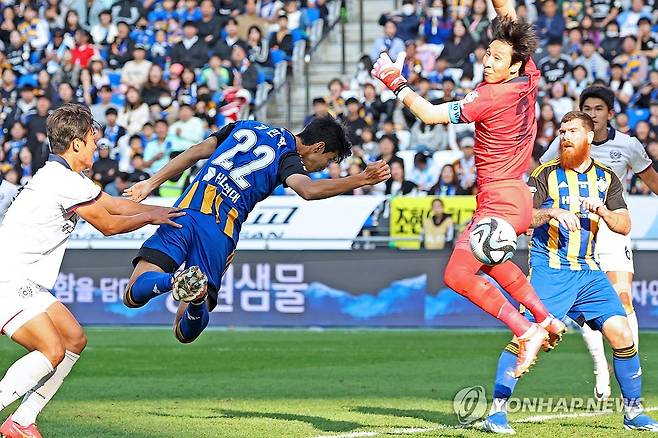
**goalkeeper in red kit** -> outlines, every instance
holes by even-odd
[[[477,208],[470,224],[460,236],[444,273],[444,283],[508,326],[520,341],[517,366],[515,372],[517,377],[527,372],[534,362],[540,349],[549,350],[555,346],[566,329],[563,323],[548,313],[522,271],[511,260],[497,266],[487,266],[478,261],[470,251],[469,238],[472,227],[479,219],[486,217],[499,217],[510,223],[518,234],[524,233],[530,225],[533,205],[530,191],[522,179],[529,166],[536,134],[535,106],[540,73],[531,57],[537,46],[537,37],[532,25],[517,19],[511,0],[493,0],[498,17],[493,24],[493,37],[484,58],[484,81],[461,100],[434,105],[413,92],[400,72],[405,59],[403,54],[393,63],[387,54],[383,53],[374,65],[372,75],[381,81],[425,124],[452,123],[475,123],[475,159],[477,170]],[[479,271],[488,274],[517,301],[525,306],[539,323],[532,323],[521,314],[492,283],[477,275]]]

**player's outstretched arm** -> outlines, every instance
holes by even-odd
[[[159,209],[163,207],[146,204],[141,204],[128,199],[126,199],[116,196],[111,196],[103,193],[100,199],[98,200],[109,213],[113,215],[132,215],[149,212],[154,209]]]
[[[378,79],[388,88],[395,93],[398,99],[404,103],[421,121],[427,124],[446,124],[451,122],[450,113],[450,103],[444,103],[437,105],[431,103],[413,91],[407,84],[406,80],[401,73],[404,63],[405,54],[402,52],[393,64],[387,53],[382,53],[379,58],[375,63],[371,72],[372,76]],[[451,121],[457,123],[456,119]]]
[[[123,195],[136,202],[140,202],[144,199],[149,196],[151,192],[160,186],[164,182],[188,169],[200,160],[209,158],[215,150],[217,146],[217,140],[215,136],[212,136],[207,139],[199,143],[192,146],[165,165],[162,169],[146,180],[140,182],[125,190]]]
[[[109,204],[112,211],[115,207],[113,201],[107,199],[109,195],[102,193],[100,199],[92,204],[80,207],[76,209],[76,213],[88,222],[105,236],[109,236],[133,231],[147,224],[167,224],[179,228],[182,226],[172,221],[172,219],[184,215],[185,213],[176,208],[148,206],[141,206],[146,210],[141,212],[133,214],[113,214],[107,207]]]
[[[500,17],[506,17],[516,21],[517,17],[513,0],[492,0],[493,5],[497,15]]]
[[[390,178],[391,176],[389,165],[383,161],[378,161],[368,165],[364,171],[357,175],[349,176],[344,178],[332,179],[313,180],[306,175],[300,174],[294,174],[286,178],[285,183],[305,200],[311,200],[324,199],[342,194],[363,186],[372,185],[377,184]]]
[[[652,167],[654,166],[649,166],[648,168],[638,174],[642,181],[650,188],[653,193],[658,195],[658,172]]]

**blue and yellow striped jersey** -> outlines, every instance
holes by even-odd
[[[277,186],[293,173],[305,173],[301,159],[297,153],[295,136],[287,130],[270,126],[257,121],[239,121],[226,126],[212,135],[217,138],[218,147],[174,205],[178,207],[198,211],[215,217],[217,225],[237,244],[242,224],[256,204],[270,195]]]
[[[554,269],[575,270],[598,270],[599,266],[594,257],[599,216],[588,211],[581,206],[580,197],[599,197],[610,211],[626,208],[622,184],[610,168],[594,160],[586,171],[582,173],[560,167],[559,158],[541,165],[534,171],[529,179],[528,184],[533,192],[533,203],[535,209],[559,208],[573,212],[580,220],[581,229],[571,232],[554,219],[534,229],[530,247],[530,266],[547,266]]]

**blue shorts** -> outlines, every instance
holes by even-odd
[[[593,330],[600,330],[606,320],[613,316],[617,315],[626,317],[626,313],[616,292],[603,271],[595,270],[586,270],[576,271],[555,269],[547,267],[532,267],[530,281],[540,299],[551,314],[560,319],[568,316],[581,325],[587,323]],[[526,317],[532,321],[535,321],[531,314],[526,310]]]
[[[178,228],[168,225],[160,225],[156,232],[148,239],[144,243],[133,261],[134,266],[141,259],[158,266],[166,272],[173,273],[184,263],[188,266],[198,266],[208,276],[208,291],[211,299],[216,305],[216,297],[221,285],[221,281],[223,274],[232,261],[235,245],[232,239],[225,234],[217,224],[214,216],[203,214],[197,211],[186,209],[186,215],[174,219],[175,222],[181,224],[183,228]]]

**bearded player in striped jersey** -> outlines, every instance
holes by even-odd
[[[595,124],[594,138],[591,149],[592,158],[610,167],[622,182],[629,171],[638,176],[654,193],[658,194],[658,175],[642,144],[635,138],[615,130],[609,123],[613,116],[614,94],[609,88],[602,86],[591,86],[582,91],[580,98],[580,109],[591,117]],[[632,279],[634,271],[630,236],[625,236],[611,231],[603,222],[599,229],[596,255],[601,267],[617,292],[625,309],[636,347],[638,346],[638,323],[632,301]],[[609,369],[604,350],[601,331],[595,331],[585,325],[581,331],[594,362],[594,372],[596,379],[594,394],[597,399],[602,400],[609,398],[611,393]],[[539,161],[545,163],[557,157],[559,153],[559,136],[551,144]]]
[[[532,201],[530,193],[522,178],[529,166],[536,133],[535,107],[540,73],[531,58],[538,44],[535,30],[532,25],[518,19],[511,0],[493,0],[498,17],[493,24],[493,37],[484,59],[484,81],[462,100],[434,105],[412,91],[401,73],[404,57],[403,53],[394,64],[384,52],[373,66],[372,75],[382,82],[425,124],[475,122],[475,159],[477,168],[478,204],[471,223],[459,238],[444,274],[444,283],[508,326],[519,340],[520,345],[515,375],[519,376],[527,372],[536,359],[540,347],[548,351],[556,345],[565,330],[564,324],[550,315],[521,270],[511,260],[495,266],[485,266],[470,252],[469,237],[473,226],[484,217],[500,217],[510,223],[518,234],[524,233],[530,225],[532,213]],[[532,323],[520,313],[492,283],[476,274],[480,271],[488,274],[516,300],[524,305],[534,316],[536,323]]]

